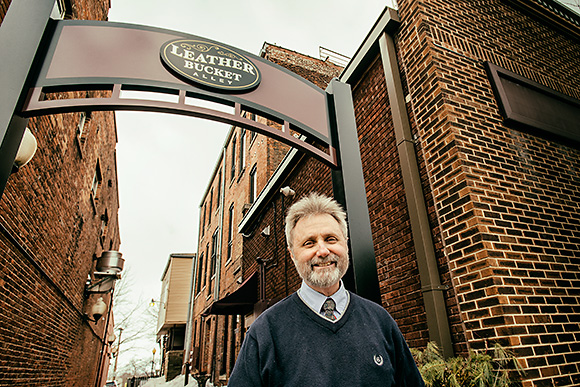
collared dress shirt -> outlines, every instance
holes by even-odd
[[[328,319],[321,314],[322,306],[328,297],[318,292],[313,289],[303,281],[298,293],[302,301],[310,308],[322,317]],[[336,320],[329,320],[335,322],[339,321],[347,307],[349,302],[349,295],[344,286],[344,285],[341,279],[339,289],[337,292],[330,296],[336,304],[335,316]]]

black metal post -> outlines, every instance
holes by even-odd
[[[103,336],[101,340],[101,349],[98,362],[96,379],[95,382],[95,387],[100,387],[102,384],[102,379],[103,369],[102,369],[104,357],[106,356],[105,350],[108,340],[108,329],[112,312],[113,304],[113,297],[111,292],[109,308],[108,310],[105,328]]]
[[[0,54],[2,58],[2,71],[0,71],[0,199],[11,173],[15,157],[29,119],[17,115],[22,102],[23,94],[36,55],[48,25],[51,13],[55,4],[55,0],[19,0],[12,1],[4,18],[0,30]]]
[[[381,300],[377,269],[365,186],[352,96],[349,84],[333,79],[327,89],[332,98],[331,116],[334,114],[333,143],[338,152],[339,170],[332,173],[334,196],[344,206],[348,214],[350,251],[352,259],[352,274],[354,281],[354,291],[359,295],[380,304]],[[348,286],[349,279],[347,275],[344,286]]]

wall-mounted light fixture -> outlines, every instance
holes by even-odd
[[[88,314],[84,315],[86,319],[93,322],[97,324],[100,319],[107,311],[107,306],[102,297],[99,297],[96,302],[95,302],[91,308],[90,313],[93,317],[92,320]]]
[[[21,167],[25,165],[31,160],[35,153],[37,149],[37,141],[28,126],[25,131],[14,161],[12,173],[17,172]]]
[[[165,303],[161,301],[157,300],[155,300],[152,298],[149,304],[150,307],[154,307],[157,304],[164,305]]]
[[[96,270],[93,274],[93,279],[88,278],[85,288],[85,296],[96,293],[106,293],[112,290],[114,285],[115,281],[121,278],[120,272],[123,270],[124,264],[124,260],[121,253],[117,251],[105,251],[96,261]]]

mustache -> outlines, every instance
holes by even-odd
[[[315,265],[329,263],[334,262],[338,262],[340,257],[335,254],[331,254],[324,258],[313,258],[309,261],[310,265]]]

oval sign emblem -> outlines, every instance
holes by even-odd
[[[260,84],[261,75],[256,65],[243,55],[238,53],[231,49],[215,43],[201,40],[177,39],[165,43],[161,48],[160,53],[163,63],[174,73],[188,80],[213,88],[229,91],[246,91],[254,88]]]

